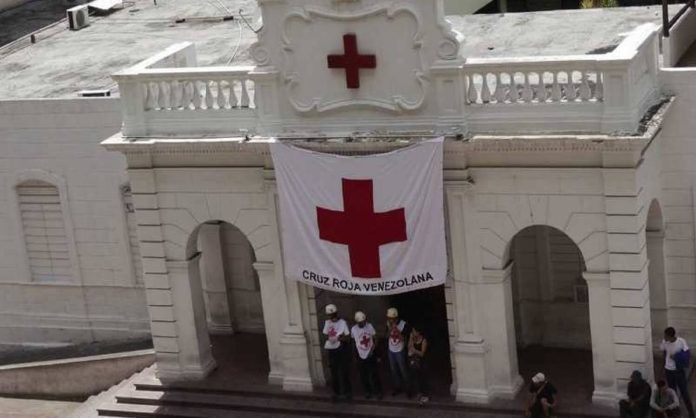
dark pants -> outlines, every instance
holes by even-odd
[[[424,361],[421,360],[419,367],[412,367],[410,370],[411,384],[411,388],[410,393],[417,393],[423,396],[429,396],[429,384],[428,380],[427,371]]]
[[[350,377],[350,369],[349,365],[350,361],[350,357],[347,348],[347,344],[343,343],[339,348],[327,350],[329,361],[333,391],[336,396],[351,396],[352,392]]]
[[[665,370],[668,386],[680,394],[684,404],[690,417],[691,418],[695,418],[693,407],[688,390],[688,385],[685,370]]]
[[[362,384],[366,395],[371,396],[382,396],[382,388],[378,370],[377,360],[374,355],[370,355],[367,359],[358,358],[358,368]]]
[[[398,352],[399,353],[388,350],[388,356],[390,367],[391,376],[395,390],[408,390],[409,386],[409,379],[406,362],[405,350]]]
[[[646,418],[650,409],[649,404],[644,403],[631,405],[629,401],[625,400],[621,400],[619,403],[620,415],[621,418]]]

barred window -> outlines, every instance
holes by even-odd
[[[16,187],[30,270],[33,281],[47,282],[70,281],[73,277],[73,272],[66,234],[64,215],[62,209],[59,191],[54,185],[40,180],[32,180],[23,182]]]

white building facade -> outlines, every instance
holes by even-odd
[[[351,155],[389,151],[424,137],[446,135],[444,173],[450,272],[445,291],[454,392],[459,401],[480,402],[513,397],[523,384],[518,372],[517,345],[535,344],[592,349],[595,402],[614,404],[633,369],[653,374],[653,346],[667,322],[690,332],[686,319],[693,309],[671,309],[681,286],[693,286],[693,207],[689,192],[681,192],[684,209],[676,210],[674,192],[663,183],[666,152],[676,140],[667,125],[686,126],[689,118],[674,120],[680,104],[668,98],[658,62],[658,28],[652,24],[638,27],[608,54],[544,58],[480,59],[459,56],[459,38],[444,19],[440,1],[285,1],[261,1],[264,26],[251,52],[258,65],[252,68],[187,68],[193,54],[191,45],[179,45],[147,63],[116,74],[123,100],[124,131],[103,143],[126,156],[135,206],[152,329],[161,379],[202,378],[216,365],[209,348],[201,270],[221,270],[220,263],[201,254],[196,237],[211,222],[233,225],[245,236],[254,255],[247,254],[257,273],[270,359],[270,380],[289,390],[308,390],[323,380],[314,290],[284,278],[277,212],[277,193],[267,143],[277,139],[318,151]],[[376,56],[376,68],[358,68],[358,83],[345,77],[348,70],[327,68],[327,54],[342,54],[346,35],[354,35],[359,54]],[[670,230],[664,216],[682,212],[691,229]]]
[[[696,338],[695,170],[694,69],[672,67],[696,37],[685,22],[662,42],[662,62],[658,26],[637,26],[610,52],[594,55],[481,58],[460,55],[463,39],[449,27],[440,0],[380,1],[260,0],[264,25],[251,52],[255,67],[198,67],[193,44],[178,44],[144,62],[115,74],[121,99],[88,99],[0,104],[6,160],[1,160],[3,220],[0,296],[4,312],[16,312],[1,324],[4,340],[21,344],[153,336],[160,379],[202,379],[215,368],[209,334],[242,332],[265,333],[269,356],[269,381],[287,390],[306,391],[324,383],[317,308],[326,298],[309,287],[284,278],[274,170],[267,145],[276,139],[319,151],[348,155],[386,152],[425,138],[445,135],[444,182],[450,271],[444,291],[453,391],[458,401],[483,403],[514,396],[521,387],[517,349],[534,345],[592,350],[595,402],[614,405],[634,368],[652,378],[654,346],[669,323],[689,339]],[[357,68],[359,88],[348,88],[345,68],[327,68],[327,55],[345,54],[344,35],[355,35],[358,54],[376,56],[375,68]],[[115,133],[103,143],[109,153],[94,144]],[[696,16],[692,9],[683,18],[687,23]]]

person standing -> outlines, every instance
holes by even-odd
[[[679,418],[681,415],[677,393],[668,386],[664,380],[658,381],[656,386],[653,390],[650,402],[650,406],[652,410],[652,418]]]
[[[419,398],[419,403],[423,405],[429,402],[429,388],[425,358],[429,343],[417,327],[412,327],[408,345],[409,366],[411,373],[411,382],[416,388]]]
[[[333,395],[332,400],[350,400],[352,397],[352,393],[349,372],[350,353],[349,348],[350,334],[347,322],[339,316],[337,308],[334,304],[330,304],[325,307],[325,312],[328,318],[324,323],[323,334],[327,337],[324,347],[328,355],[332,381]]]
[[[351,329],[351,335],[355,343],[356,348],[359,373],[365,393],[366,399],[370,399],[374,396],[379,400],[383,398],[381,384],[378,372],[377,358],[375,349],[376,345],[375,337],[376,332],[373,326],[367,321],[365,313],[357,311],[354,317],[356,324]]]
[[[664,353],[665,374],[668,386],[676,392],[678,391],[682,399],[690,418],[696,418],[688,390],[687,373],[689,365],[689,347],[684,339],[676,336],[676,330],[672,327],[667,327],[664,332],[664,338],[660,346],[660,350]]]
[[[628,399],[621,400],[619,404],[620,414],[620,418],[645,418],[650,410],[650,405],[652,390],[649,383],[643,379],[642,374],[636,369],[631,375],[627,390]]]
[[[392,396],[396,396],[406,390],[410,390],[406,360],[407,339],[408,335],[407,330],[407,323],[399,318],[398,310],[392,307],[387,310],[387,323],[388,355],[391,375],[394,387]]]

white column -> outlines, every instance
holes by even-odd
[[[310,363],[310,345],[302,323],[301,294],[296,281],[286,280],[284,276],[282,252],[282,244],[279,226],[280,222],[277,209],[278,201],[275,181],[267,181],[266,186],[269,198],[269,221],[271,225],[271,241],[274,248],[275,259],[274,263],[274,273],[280,295],[285,295],[284,315],[279,315],[284,324],[280,341],[283,369],[283,376],[282,385],[284,390],[289,391],[312,392],[313,386]]]
[[[491,399],[487,383],[486,349],[483,338],[475,333],[475,322],[470,271],[480,270],[480,263],[476,263],[479,255],[473,250],[477,248],[476,225],[467,224],[467,213],[472,213],[471,196],[467,192],[471,186],[467,181],[446,181],[445,186],[446,195],[450,264],[452,279],[452,302],[454,310],[454,329],[449,332],[455,335],[451,348],[454,372],[452,390],[458,402],[477,403],[489,403]]]
[[[201,267],[201,279],[207,308],[207,321],[210,332],[214,334],[234,334],[231,313],[230,298],[228,298],[223,257],[223,249],[221,239],[221,225],[210,223],[201,225],[198,235],[198,247],[202,254],[200,263]]]
[[[485,341],[487,355],[489,390],[493,396],[508,399],[512,399],[523,385],[523,380],[519,374],[515,333],[513,303],[511,284],[512,270],[514,263],[510,262],[507,267],[499,270],[484,269],[482,274],[481,281],[476,284],[475,297],[479,300],[486,302],[478,305],[480,321],[480,329]]]
[[[283,385],[283,362],[282,349],[280,342],[284,325],[281,315],[277,313],[285,311],[285,301],[283,295],[282,287],[276,277],[274,263],[270,262],[256,262],[253,266],[258,273],[264,321],[266,332],[270,368],[268,380],[270,384]]]
[[[159,377],[163,380],[193,380],[205,378],[216,366],[212,353],[208,332],[202,288],[200,279],[199,254],[188,261],[170,261],[166,263],[171,289],[174,319],[176,323],[176,329],[175,348],[172,340],[172,351],[176,353],[178,358],[178,370],[167,367],[158,362],[159,370]],[[156,351],[160,351],[156,346]],[[167,363],[170,367],[172,363]]]
[[[611,318],[612,312],[609,273],[598,273],[584,272],[583,276],[588,286],[588,292],[593,364],[594,387],[592,399],[593,403],[604,404],[615,407],[617,392],[615,374],[616,364],[614,350],[614,333]]]

